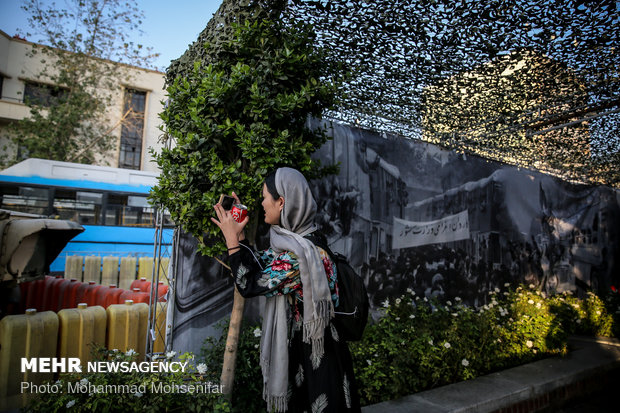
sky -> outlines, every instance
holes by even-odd
[[[152,47],[154,52],[161,54],[153,63],[158,69],[164,71],[170,61],[181,56],[190,44],[196,40],[199,34],[205,27],[222,2],[222,0],[137,0],[138,5],[143,11],[145,16],[141,29],[144,33],[140,36],[130,39],[137,43],[142,44],[146,47]],[[19,28],[24,33],[32,30],[28,26],[26,13],[20,7],[22,0],[0,0],[0,29],[10,36],[17,34]],[[60,6],[64,5],[64,0],[54,0]],[[50,4],[53,0],[41,0],[45,4]],[[35,43],[37,39],[26,39]]]

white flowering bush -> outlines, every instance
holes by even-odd
[[[411,291],[399,298],[386,300],[383,311],[384,315],[379,321],[368,326],[362,341],[350,344],[361,398],[364,405],[397,398],[427,389],[475,377],[544,357],[566,354],[568,333],[564,326],[564,319],[551,311],[554,301],[532,288],[522,287],[512,290],[505,286],[503,290],[496,288],[489,293],[487,304],[477,309],[466,307],[458,296],[443,303],[418,297]],[[602,310],[590,303],[590,313],[596,315],[596,311]]]
[[[33,399],[23,411],[28,412],[152,412],[177,411],[198,412],[231,412],[230,405],[223,395],[215,389],[220,380],[211,381],[214,386],[208,386],[209,391],[161,391],[162,388],[188,389],[192,386],[202,386],[210,380],[206,377],[207,366],[199,364],[194,368],[192,361],[195,357],[188,352],[179,356],[175,361],[188,362],[185,372],[161,373],[133,371],[129,372],[88,372],[84,365],[81,373],[62,374],[59,379],[52,384],[58,385],[61,391],[53,395],[41,394]],[[96,348],[93,355],[94,361],[137,362],[138,353],[133,348],[126,352]],[[161,362],[170,361],[177,353],[167,355]]]

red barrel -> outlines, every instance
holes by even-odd
[[[99,305],[105,308],[112,304],[117,304],[119,299],[122,294],[124,290],[117,288],[116,284],[112,284],[108,287],[103,287],[97,290],[96,295],[95,305]]]
[[[53,280],[53,277],[49,276],[45,276],[45,278],[31,282],[29,283],[27,292],[26,297],[25,308],[35,308],[39,312],[43,312],[43,307],[45,295],[45,291],[46,285],[48,279]]]
[[[52,311],[57,312],[59,309],[61,293],[61,286],[64,284],[70,282],[59,275],[52,279],[47,281],[45,288],[43,310],[46,311]]]
[[[84,303],[86,303],[86,293],[90,283],[95,284],[94,281],[90,281],[92,282],[84,283],[80,283],[80,284],[77,289],[75,298],[76,306],[77,308],[77,304]]]
[[[142,278],[135,280],[131,283],[130,288],[131,292],[135,289],[133,288],[139,288],[139,290],[143,292],[147,292],[150,288],[151,283],[149,280],[148,282],[146,278]]]
[[[156,301],[160,302],[164,302],[168,301],[166,299],[169,286],[164,284],[161,280],[158,284],[157,299]],[[151,292],[151,285],[149,284],[147,292],[150,296]]]
[[[109,295],[109,300],[108,305],[115,304],[119,304],[120,302],[120,297],[125,290],[117,287],[116,285],[112,284],[109,288],[108,297]],[[108,307],[103,307],[106,308]]]
[[[69,291],[70,286],[73,285],[72,289],[77,287],[77,279],[65,279],[64,282],[60,283],[58,287],[58,302],[56,306],[56,312],[61,310],[63,307],[65,296]]]
[[[69,283],[64,285],[64,292],[62,296],[61,309],[71,309],[76,308],[78,303],[77,296],[78,290],[83,284],[75,279],[71,279]]]
[[[150,299],[149,297],[149,293],[141,291],[139,288],[134,288],[133,291],[129,291],[125,290],[125,291],[119,298],[119,303],[124,304],[126,300],[131,300],[135,303],[144,303],[149,304]]]
[[[83,302],[87,303],[88,306],[92,306],[96,305],[97,290],[98,290],[104,287],[100,285],[95,283],[94,281],[90,281],[85,293]]]

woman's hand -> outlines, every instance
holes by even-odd
[[[212,217],[211,219],[221,230],[226,240],[227,248],[231,249],[239,246],[239,241],[245,239],[243,231],[249,220],[248,216],[240,223],[234,220],[230,211],[227,211],[222,208],[221,204],[217,203],[214,207],[217,217],[217,219]],[[239,203],[239,199],[233,191],[233,195],[236,203]]]
[[[241,202],[239,198],[235,192],[233,191],[231,195],[235,199],[235,203],[237,204],[241,204]],[[243,229],[239,235],[239,236],[238,240],[240,241],[245,240],[245,235]]]

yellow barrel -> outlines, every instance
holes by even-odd
[[[69,279],[75,279],[79,281],[83,280],[83,257],[79,255],[69,256],[68,254],[66,258],[65,269],[65,274],[64,278]]]
[[[168,271],[169,267],[170,259],[166,257],[160,259],[160,268],[159,281],[165,283],[163,284],[168,285]]]
[[[119,287],[126,290],[129,290],[132,282],[136,279],[136,267],[137,261],[136,257],[131,257],[121,257],[120,264]]]
[[[151,257],[140,257],[139,262],[138,279],[142,278],[146,278],[147,280],[151,280],[152,276],[153,264],[153,258]]]
[[[110,284],[118,285],[119,269],[119,257],[107,256],[103,258],[102,279],[100,284],[107,286],[112,285]]]
[[[38,313],[33,309],[27,309],[25,315],[17,315],[7,316],[0,320],[0,411],[7,409],[13,409],[25,406],[32,392],[34,386],[39,386],[44,382],[53,378],[54,372],[33,372],[28,369],[22,374],[21,369],[22,357],[32,363],[34,358],[56,358],[59,322],[56,313],[49,311]]]
[[[154,330],[154,335],[155,339],[153,343],[153,353],[163,353],[165,349],[166,320],[167,312],[167,302],[157,302],[156,310],[156,314]]]
[[[71,309],[64,309],[58,312],[58,316],[60,325],[59,336],[59,357],[64,358],[78,357],[81,361],[81,365],[85,366],[87,362],[92,360],[92,353],[93,345],[103,347],[105,346],[107,317],[106,310],[100,306],[96,306],[88,307],[86,303],[80,303],[77,308]]]
[[[100,284],[101,278],[101,257],[95,256],[86,256],[85,259],[84,272],[84,276],[83,281],[86,282],[93,281],[96,283]]]
[[[107,330],[106,345],[109,350],[117,349],[124,352],[132,349],[140,354],[137,360],[144,360],[144,355],[146,344],[146,334],[148,323],[149,306],[145,303],[135,303],[128,299],[125,304],[115,304],[111,305],[106,309],[107,313]]]

